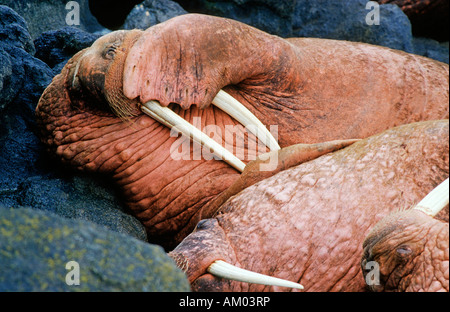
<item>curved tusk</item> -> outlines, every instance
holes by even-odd
[[[273,277],[257,273],[240,268],[237,267],[221,260],[217,260],[210,265],[207,270],[210,273],[215,276],[227,279],[250,283],[260,284],[274,286],[286,287],[300,289],[304,289],[304,287],[297,283]]]
[[[276,150],[280,150],[280,146],[276,140],[268,130],[254,114],[252,113],[244,106],[230,95],[223,90],[219,90],[218,94],[216,96],[212,101],[213,104],[229,115],[235,119],[243,125],[268,147],[271,151]]]
[[[230,152],[192,125],[179,116],[167,107],[162,107],[157,101],[150,101],[143,104],[141,108],[143,112],[170,128],[175,127],[182,133],[198,143],[209,148],[218,157],[226,162],[242,173],[246,165]],[[271,150],[280,150],[278,143],[268,129],[244,106],[230,95],[222,90],[219,91],[212,103],[242,124],[260,140]]]
[[[449,178],[448,178],[440,184],[435,188],[413,208],[419,210],[432,217],[436,216],[441,210],[449,204]]]
[[[210,148],[215,155],[233,167],[241,172],[245,169],[245,164],[239,159],[204,133],[185,120],[170,109],[166,107],[162,107],[157,101],[150,101],[141,105],[141,108],[144,113],[155,119],[170,128],[174,127],[185,135],[203,146]]]

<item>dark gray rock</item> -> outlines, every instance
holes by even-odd
[[[29,208],[19,208],[13,209],[0,207],[0,261],[2,269],[0,271],[0,291],[164,291],[190,291],[190,286],[184,274],[165,253],[161,247],[143,242],[128,236],[110,231],[91,223],[68,219]],[[79,275],[75,275],[74,266],[65,267],[69,261],[76,261],[79,267]],[[68,285],[65,280],[76,281],[79,276],[79,285]]]
[[[183,9],[178,3],[168,0],[146,0],[141,3],[135,6],[131,11],[127,17],[122,27],[124,29],[146,29],[154,25],[165,21],[176,16],[177,16],[189,13]]]
[[[73,1],[79,4],[79,25],[68,25],[66,22],[66,17],[73,10],[70,6],[66,10],[66,5],[70,2],[67,0],[0,0],[0,4],[8,6],[11,8],[24,18],[28,25],[29,33],[33,39],[38,37],[43,31],[55,30],[67,26],[73,26],[89,32],[100,32],[106,30],[97,21],[95,17],[90,12],[88,0],[81,0]]]
[[[30,54],[34,54],[34,47],[33,42],[29,34],[27,25],[24,19],[13,10],[7,6],[0,5],[0,42],[8,42],[17,47],[23,49]]]
[[[0,100],[0,111],[2,111],[13,101],[21,102],[29,108],[25,113],[27,120],[32,117],[28,114],[30,109],[34,110],[36,101],[40,96],[43,90],[51,80],[53,75],[47,66],[42,62],[32,56],[35,52],[34,45],[28,32],[26,23],[18,14],[8,7],[4,6],[0,6],[0,56],[3,61],[0,64],[0,78],[1,84],[0,93],[2,97]]]
[[[9,103],[14,97],[16,93],[16,89],[14,86],[14,81],[12,80],[21,79],[12,75],[13,71],[11,60],[9,54],[2,48],[0,43],[0,115],[8,102]]]
[[[390,4],[380,5],[380,21],[379,25],[368,25],[366,21],[366,16],[372,11],[366,8],[368,1],[364,0],[333,1],[325,0],[309,1],[303,0],[298,0],[294,11],[293,30],[292,35],[295,37],[311,37],[354,41],[367,43],[384,46],[409,52],[413,52],[411,25],[407,17],[399,7]]]
[[[33,54],[35,51],[33,43],[29,34],[28,34],[26,22],[18,14],[8,7],[0,5],[0,114],[4,109],[16,96],[18,91],[21,87],[25,71],[24,66],[25,60],[19,58],[24,57],[28,59],[28,53]]]
[[[37,148],[37,139],[32,132],[32,126],[34,122],[34,110],[38,100],[45,87],[49,84],[53,76],[51,69],[44,63],[30,55],[26,46],[22,44],[21,38],[29,37],[25,24],[21,23],[22,19],[11,9],[1,6],[0,11],[2,22],[0,29],[1,34],[8,26],[21,24],[20,29],[24,34],[18,34],[15,38],[9,37],[0,39],[0,56],[3,60],[0,64],[0,81],[2,81],[0,92],[1,97],[0,131],[0,196],[18,188],[14,180],[32,169],[34,152]],[[9,20],[11,24],[5,24]],[[32,49],[34,53],[34,45]]]
[[[145,229],[138,220],[125,212],[125,209],[113,191],[114,189],[111,185],[97,178],[83,176],[71,173],[67,173],[66,177],[62,177],[62,170],[54,177],[50,176],[31,176],[22,182],[15,193],[15,201],[18,205],[30,207],[44,211],[48,211],[67,218],[90,221],[103,226],[116,232],[127,234],[144,241],[147,240]],[[54,170],[54,167],[48,170]]]
[[[45,211],[53,212],[69,218],[88,220],[118,232],[125,233],[146,241],[146,233],[141,223],[127,213],[114,193],[114,188],[98,179],[86,176],[77,176],[56,165],[45,152],[35,133],[35,108],[42,93],[55,74],[48,65],[30,54],[35,48],[29,49],[21,38],[30,38],[23,20],[12,9],[0,6],[1,22],[0,33],[13,24],[19,25],[18,29],[24,33],[0,38],[0,204],[10,207],[25,205]],[[56,67],[86,45],[96,37],[81,31],[64,29],[48,35],[49,41],[42,40],[37,53],[52,65],[51,60],[55,56]],[[48,49],[45,55],[43,45]],[[12,24],[6,24],[8,20]]]
[[[295,7],[296,1],[288,0],[227,0],[219,1],[198,0],[196,1],[179,1],[187,11],[214,15],[234,19],[255,27],[269,33],[285,37],[290,37],[292,33],[293,12]]]
[[[45,32],[41,34],[38,38],[34,40],[34,43],[36,51],[35,56],[44,62],[53,69],[55,75],[59,73],[65,64],[74,54],[83,49],[91,46],[96,39],[101,36],[98,34],[92,34],[77,28],[67,26],[58,30]]]

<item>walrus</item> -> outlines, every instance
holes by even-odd
[[[366,280],[371,281],[369,289],[373,291],[418,292],[432,292],[449,291],[449,276],[448,272],[449,252],[449,179],[447,179],[430,192],[427,196],[411,209],[396,211],[388,215],[378,222],[369,233],[363,243],[364,252],[361,261],[361,267]],[[373,274],[374,267],[378,270],[377,274]]]
[[[256,283],[245,283],[217,277],[216,264],[225,263],[301,284],[306,292],[361,292],[369,289],[391,290],[400,284],[399,290],[448,290],[448,205],[449,147],[449,120],[437,120],[401,125],[357,142],[345,148],[283,171],[245,189],[227,201],[214,217],[200,221],[194,232],[188,235],[169,255],[184,269],[194,291],[298,291],[296,289]],[[411,207],[432,207],[423,201],[447,178],[447,183],[444,187],[447,211],[434,210],[430,215],[437,217],[411,218]],[[365,266],[375,260],[379,265]],[[370,279],[377,275],[379,280]]]
[[[187,160],[174,157],[181,139],[162,123],[168,119],[148,116],[150,103],[157,103],[160,107],[205,131],[208,126],[214,126],[215,134],[222,133],[211,140],[230,149],[233,154],[242,154],[241,161],[244,167],[265,153],[297,144],[312,144],[340,140],[353,140],[367,137],[398,125],[423,120],[448,118],[448,65],[412,54],[362,43],[310,38],[283,39],[234,20],[198,14],[179,16],[145,30],[115,31],[96,40],[92,46],[74,55],[43,93],[36,108],[39,136],[51,155],[75,169],[102,174],[112,178],[119,187],[124,202],[130,210],[146,227],[150,241],[161,245],[170,250],[192,231],[201,219],[212,217],[217,209],[212,203],[241,177],[239,170],[215,157],[195,157],[198,144],[189,144]],[[279,146],[252,149],[261,137],[248,130],[254,117],[267,127],[262,132],[275,128],[271,133]],[[213,105],[222,91],[241,104]],[[231,117],[225,110],[229,109],[234,112]],[[250,185],[244,181],[240,185]]]

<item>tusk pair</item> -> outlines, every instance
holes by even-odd
[[[243,282],[266,285],[293,288],[300,289],[304,289],[304,287],[297,283],[273,277],[257,273],[240,268],[237,267],[221,260],[217,260],[208,267],[207,271],[215,276],[219,277],[238,281]]]
[[[144,113],[155,119],[166,126],[170,128],[174,127],[185,135],[189,137],[194,141],[209,148],[213,154],[229,164],[234,168],[241,172],[245,169],[245,164],[234,155],[208,136],[178,115],[170,109],[166,107],[162,107],[157,101],[150,101],[142,104],[141,109]],[[272,150],[279,150],[280,148],[276,140],[263,124],[245,107],[231,96],[224,91],[220,90],[216,97],[212,101],[213,104],[234,118],[244,126],[266,145]]]
[[[419,210],[432,217],[436,216],[439,212],[449,204],[449,178],[445,180],[435,188],[413,208]]]

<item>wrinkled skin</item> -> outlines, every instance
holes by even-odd
[[[365,275],[370,274],[372,267],[369,262],[374,261],[378,264],[380,272],[378,284],[369,285],[372,291],[406,291],[413,292],[424,291],[428,292],[449,291],[449,223],[433,218],[418,210],[411,210],[393,213],[379,222],[369,234],[363,244],[364,252],[361,264],[362,269]],[[447,208],[447,220],[448,218],[448,206]]]
[[[179,138],[170,135],[169,129],[140,112],[140,103],[157,99],[164,107],[170,104],[172,109],[193,124],[195,117],[201,117],[201,127],[216,125],[224,134],[226,125],[236,126],[236,137],[245,136],[245,145],[236,148],[245,156],[244,164],[265,151],[247,148],[257,139],[244,133],[244,128],[221,110],[209,104],[220,88],[231,94],[267,125],[278,125],[278,140],[281,147],[302,143],[314,143],[340,139],[363,138],[400,124],[423,120],[448,118],[448,65],[417,56],[376,46],[340,41],[313,39],[281,39],[235,21],[209,16],[190,14],[172,19],[143,31],[138,30],[113,32],[99,39],[89,48],[79,52],[71,59],[44,92],[36,110],[41,139],[47,146],[50,153],[73,168],[107,175],[113,178],[121,189],[124,202],[146,227],[151,241],[167,246],[174,246],[190,233],[198,221],[212,216],[212,211],[203,208],[239,179],[239,172],[219,160],[192,159],[194,147],[190,149],[191,160],[172,159],[170,151]],[[237,145],[227,136],[215,140],[223,144]]]
[[[363,241],[373,226],[390,212],[411,207],[416,204],[429,192],[449,176],[449,165],[448,120],[416,123],[398,127],[360,141],[346,148],[281,172],[244,190],[226,202],[216,217],[201,221],[194,232],[188,236],[170,254],[180,267],[184,269],[195,291],[289,291],[284,288],[243,283],[216,278],[205,271],[213,261],[222,260],[246,269],[300,283],[305,287],[305,291],[365,291],[366,287],[360,265]]]

